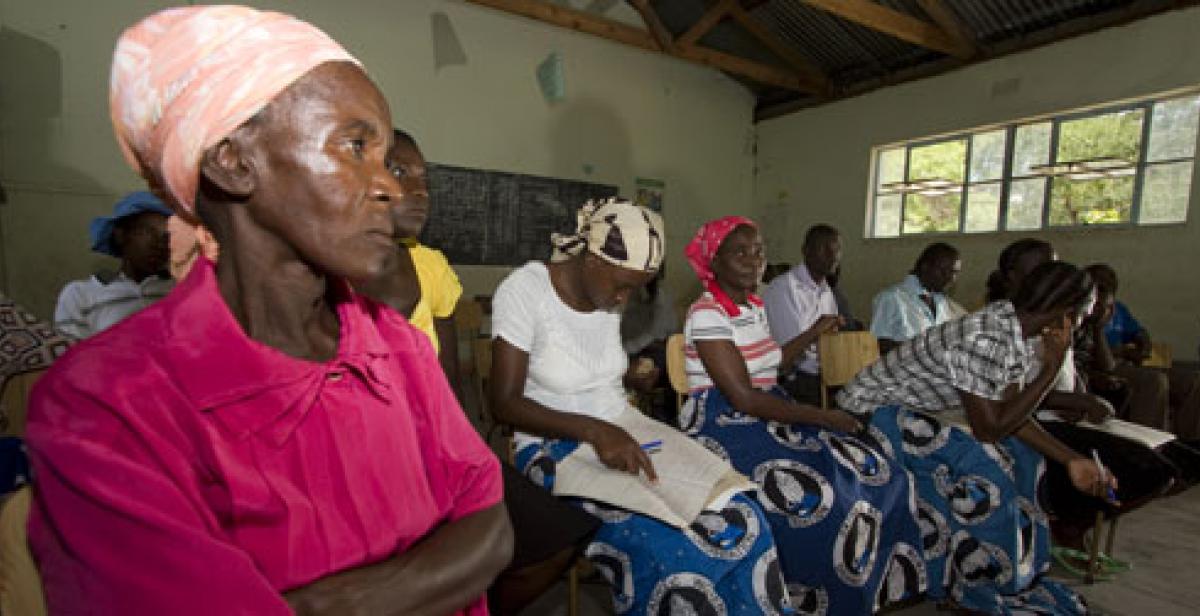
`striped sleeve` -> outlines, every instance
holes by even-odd
[[[729,318],[715,302],[707,302],[702,300],[695,303],[690,309],[685,327],[685,341],[690,344],[697,340],[734,340],[733,326]]]

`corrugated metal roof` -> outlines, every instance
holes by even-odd
[[[941,52],[915,45],[807,4],[804,0],[742,0],[753,18],[829,78],[834,94],[861,91],[866,87],[895,82],[898,75],[911,75],[934,69],[943,70],[963,63]],[[1086,22],[1100,28],[1106,18],[1111,22],[1139,17],[1189,3],[1176,0],[942,0],[980,49],[980,57],[994,56],[993,50],[1010,51],[1025,42],[1042,43],[1049,37],[1072,35],[1071,26]],[[702,45],[786,69],[789,64],[729,18],[700,39]],[[677,37],[690,29],[716,0],[658,0],[652,4],[667,28]],[[759,96],[760,106],[785,101],[821,101],[812,94],[792,92],[742,79]],[[917,0],[873,0],[884,7],[933,24],[935,20],[922,10]]]

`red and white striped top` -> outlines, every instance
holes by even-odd
[[[731,318],[707,291],[689,307],[684,329],[685,337],[685,365],[690,393],[715,386],[699,358],[695,344],[696,340],[731,340],[744,358],[753,386],[766,389],[775,385],[782,356],[781,349],[771,336],[765,310],[762,306],[739,305],[740,315]]]

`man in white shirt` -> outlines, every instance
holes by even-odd
[[[119,272],[100,272],[86,279],[68,283],[60,294],[55,312],[55,327],[65,334],[78,339],[87,338],[109,327],[167,295],[173,286],[173,281],[166,273],[168,254],[166,222],[171,213],[168,207],[148,191],[130,193],[115,205],[113,215],[94,219],[89,228],[93,251],[121,259]]]
[[[880,292],[874,298],[870,332],[879,339],[880,351],[884,354],[927,329],[950,320],[956,314],[945,294],[946,289],[955,282],[961,270],[961,260],[957,249],[945,242],[936,242],[926,247],[919,256],[913,268],[903,281]]]
[[[821,334],[836,331],[841,325],[836,298],[826,278],[839,267],[841,256],[840,232],[828,225],[818,224],[809,228],[806,232],[802,249],[804,259],[802,263],[771,281],[763,295],[771,335],[780,346],[799,338],[807,350],[798,357],[793,366],[781,366],[782,385],[799,403],[819,404],[819,368],[816,342]]]

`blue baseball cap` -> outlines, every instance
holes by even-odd
[[[120,258],[121,256],[112,239],[114,227],[118,221],[145,212],[155,212],[169,217],[174,213],[157,197],[147,191],[138,191],[129,194],[116,203],[112,216],[96,217],[89,225],[92,251]]]

